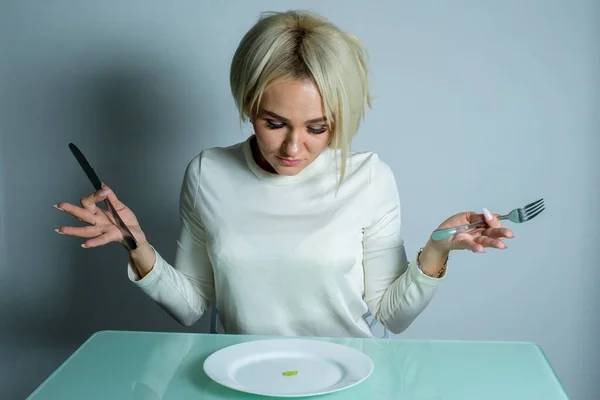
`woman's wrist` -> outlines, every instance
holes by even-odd
[[[145,277],[153,268],[156,261],[156,255],[154,250],[150,244],[146,241],[145,241],[138,244],[138,247],[134,250],[128,250],[130,260],[133,267],[137,270],[140,277],[141,278]]]
[[[426,274],[433,277],[439,277],[444,274],[447,261],[448,261],[449,251],[438,248],[433,244],[432,245],[431,238],[419,254],[418,259],[418,263],[422,271]]]

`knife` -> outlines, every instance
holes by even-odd
[[[102,183],[101,181],[83,154],[75,144],[69,142],[69,147],[71,151],[84,171],[96,190],[98,191],[102,189]],[[125,242],[130,250],[134,250],[138,248],[138,243],[134,236],[127,226],[123,221],[116,210],[113,205],[107,197],[104,202],[111,212],[113,216],[120,226]]]

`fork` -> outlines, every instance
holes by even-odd
[[[498,217],[499,220],[508,220],[514,223],[521,223],[526,222],[538,216],[541,212],[545,210],[544,200],[542,198],[523,207],[514,209],[509,213]],[[432,239],[437,241],[449,238],[450,237],[459,233],[465,232],[478,227],[487,225],[486,221],[481,221],[473,223],[450,228],[436,230],[431,234]]]

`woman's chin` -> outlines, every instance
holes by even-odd
[[[296,167],[288,167],[278,166],[275,170],[278,175],[287,176],[294,176],[298,174],[302,171],[303,167],[298,166]]]

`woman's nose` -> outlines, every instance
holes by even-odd
[[[283,144],[283,149],[286,155],[293,157],[297,156],[300,152],[301,145],[301,141],[302,135],[297,132],[292,131],[287,135],[285,140]]]

